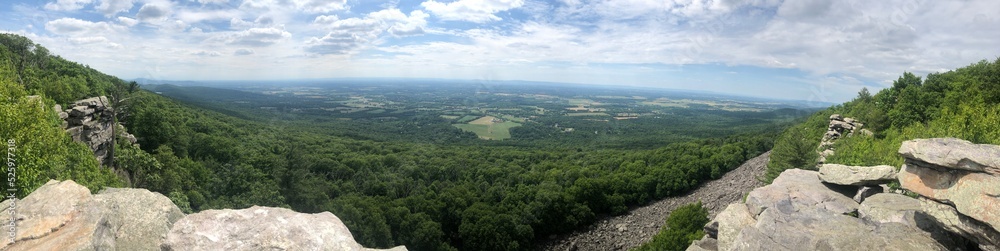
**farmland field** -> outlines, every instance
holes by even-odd
[[[519,123],[508,121],[498,122],[502,120],[492,116],[485,116],[468,123],[469,124],[454,124],[454,126],[465,131],[474,132],[480,139],[495,140],[502,140],[511,138],[510,132],[510,128],[521,126]]]

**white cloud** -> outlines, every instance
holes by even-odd
[[[252,49],[242,48],[234,51],[233,55],[237,56],[241,56],[250,55],[254,54],[256,52]]]
[[[313,23],[319,25],[330,25],[339,20],[339,17],[335,15],[319,15],[321,16],[317,16],[314,20]]]
[[[49,3],[44,6],[44,9],[54,11],[73,11],[81,9],[85,6],[93,2],[93,0],[58,0],[55,2]]]
[[[236,30],[241,30],[248,29],[252,27],[253,27],[253,23],[246,21],[243,20],[235,17],[230,20],[230,28]]]
[[[524,0],[463,0],[447,3],[443,3],[432,0],[424,2],[420,5],[440,19],[452,21],[466,21],[478,23],[483,23],[491,21],[499,21],[503,19],[495,15],[495,13],[520,7],[524,4]]]
[[[204,57],[217,57],[222,56],[222,53],[215,51],[199,51],[191,54],[192,55]]]
[[[46,30],[55,34],[71,36],[95,34],[103,34],[123,30],[123,27],[105,22],[93,22],[72,18],[61,18],[46,23],[45,28]]]
[[[101,36],[96,36],[94,37],[79,37],[69,38],[69,41],[74,44],[80,45],[81,44],[88,44],[103,43],[107,43],[111,41],[105,37]]]
[[[374,19],[349,18],[349,19],[340,20],[327,27],[330,31],[324,37],[312,37],[305,42],[307,52],[318,54],[348,54],[371,43],[382,31],[382,23]]]
[[[139,21],[138,20],[126,17],[117,17],[118,21],[122,24],[130,27],[135,25],[138,24]]]
[[[101,0],[101,2],[95,9],[109,17],[114,15],[120,12],[128,12],[133,6],[134,0]]]
[[[307,13],[328,13],[334,11],[342,10],[346,9],[346,0],[292,0],[296,7],[303,11]]]
[[[205,4],[216,4],[221,5],[226,4],[230,1],[228,0],[196,0],[200,3]]]
[[[270,28],[252,28],[242,31],[226,35],[223,39],[226,44],[235,45],[241,45],[257,47],[263,47],[272,45],[292,36],[290,33],[282,29],[272,27]]]
[[[161,6],[157,4],[144,4],[139,10],[136,16],[138,20],[146,22],[157,21],[164,20],[170,13],[170,8],[166,6]]]

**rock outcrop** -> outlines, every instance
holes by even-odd
[[[925,199],[923,205],[927,212],[943,226],[978,243],[985,250],[1000,250],[997,238],[1000,234],[996,229],[1000,229],[1000,163],[1000,146],[975,144],[963,140],[951,138],[906,140],[898,151],[906,160],[898,178],[903,188],[916,193]]]
[[[819,169],[820,179],[827,183],[842,185],[860,186],[871,185],[876,185],[888,183],[896,179],[897,172],[894,167],[886,165],[875,166],[871,167],[851,166],[836,164],[822,164]]]
[[[9,199],[0,203],[0,209],[5,213],[12,212],[16,231],[13,241],[5,237],[0,245],[0,250],[127,250],[131,251],[182,250],[369,250],[357,243],[345,225],[334,215],[328,212],[316,214],[302,214],[287,209],[256,207],[240,210],[210,210],[186,216],[166,196],[143,189],[108,188],[94,195],[86,188],[72,181],[56,181],[52,180],[22,199],[18,200]],[[390,250],[400,251],[407,249],[401,246]],[[10,222],[5,222],[4,226],[9,226]]]
[[[141,189],[107,189],[93,196],[87,188],[70,181],[50,181],[21,200],[5,200],[0,208],[6,212],[10,210],[15,211],[16,237],[12,243],[7,237],[0,249],[10,250],[159,250],[159,244],[170,228],[184,214],[167,197]]]
[[[110,102],[106,96],[100,96],[77,101],[73,103],[71,108],[65,110],[59,105],[55,105],[53,108],[57,113],[60,118],[64,120],[63,127],[71,136],[73,140],[85,143],[94,153],[98,161],[103,165],[107,165],[111,162],[109,154],[113,146],[114,134],[115,128],[124,137],[132,143],[136,143],[136,138],[132,135],[125,132],[124,128],[114,123],[113,116],[114,109],[110,106]]]
[[[827,132],[824,135],[821,141],[818,151],[820,156],[818,160],[820,164],[825,163],[827,158],[835,154],[833,147],[835,141],[840,138],[853,136],[857,132],[866,136],[873,136],[872,132],[866,129],[862,129],[864,124],[852,118],[846,118],[839,114],[832,114],[829,119],[830,120]]]
[[[257,206],[240,210],[208,210],[185,217],[175,224],[162,246],[163,250],[362,250],[375,250],[365,248],[355,241],[350,232],[338,217],[328,212],[313,214],[298,213],[288,209]],[[389,250],[404,251],[406,247],[400,246]]]
[[[855,167],[836,165],[823,165],[820,172],[791,169],[784,172],[771,184],[751,191],[745,203],[733,203],[705,227],[706,237],[690,246],[689,250],[975,250],[999,250],[1000,233],[997,229],[1000,219],[1000,181],[996,174],[1000,161],[1000,146],[974,144],[956,139],[928,139],[904,142],[899,151],[906,161],[897,177],[904,188],[918,194],[917,198],[894,193],[882,193],[883,189],[875,185],[890,181],[896,172],[891,166]]]

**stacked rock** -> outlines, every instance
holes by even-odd
[[[894,167],[886,165],[868,167],[860,166],[851,166],[836,164],[822,164],[819,169],[819,178],[825,183],[844,186],[856,187],[856,192],[853,197],[856,202],[861,203],[868,197],[878,193],[882,193],[885,189],[879,185],[886,184],[896,180],[897,172]]]
[[[866,129],[862,129],[864,124],[852,118],[846,118],[839,114],[834,114],[830,116],[830,121],[827,132],[824,135],[821,141],[818,151],[820,156],[817,162],[821,164],[826,162],[826,158],[834,154],[833,143],[840,138],[853,136],[857,132],[867,136],[873,136],[872,132]]]
[[[111,104],[105,96],[100,96],[81,100],[74,102],[71,108],[59,113],[60,118],[64,118],[64,125],[67,131],[75,141],[84,142],[95,154],[95,156],[102,165],[107,165],[109,161],[108,153],[114,139],[112,127],[114,125],[112,116],[113,112],[112,108],[107,105]],[[62,108],[57,105],[56,109]]]
[[[937,224],[945,228],[979,244],[982,250],[1000,250],[1000,196],[1000,146],[980,144],[953,138],[916,139],[903,142],[898,152],[906,159],[898,178],[903,188],[918,194],[921,207]]]
[[[101,96],[80,100],[73,103],[72,108],[63,110],[61,106],[57,104],[53,108],[58,115],[63,121],[62,126],[71,136],[76,141],[83,142],[94,152],[97,159],[103,166],[109,164],[109,152],[112,146],[113,134],[114,131],[112,126],[117,126],[117,132],[134,145],[138,140],[132,135],[127,133],[123,126],[114,124],[113,116],[113,110],[107,97]]]

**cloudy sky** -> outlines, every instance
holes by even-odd
[[[25,0],[0,3],[0,30],[24,35],[61,56],[123,78],[145,78],[171,80],[311,79],[316,78],[396,77],[492,80],[520,80],[693,89],[765,97],[841,102],[852,98],[861,88],[882,89],[906,70],[920,75],[957,68],[985,59],[993,60],[1000,56],[1000,0],[946,1],[916,0],[881,1],[853,0],[844,1],[826,0],[447,0],[391,1],[321,0]]]

